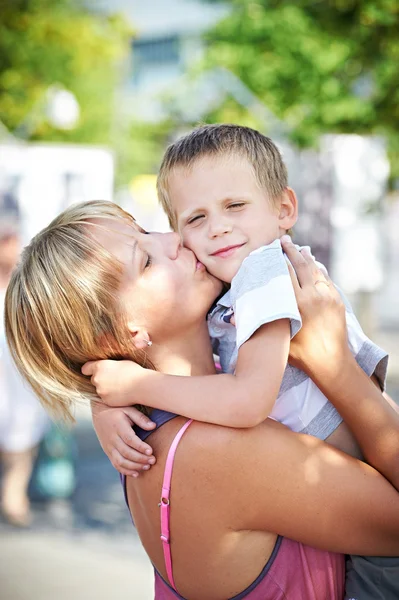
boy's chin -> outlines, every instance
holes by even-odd
[[[230,285],[234,277],[237,273],[240,267],[240,264],[232,264],[228,265],[224,265],[223,269],[213,269],[212,274],[220,280],[223,284]]]

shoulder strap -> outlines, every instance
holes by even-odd
[[[166,461],[163,481],[161,498],[158,505],[160,508],[161,532],[161,538],[163,546],[163,551],[166,571],[170,584],[176,592],[175,582],[174,584],[170,543],[170,498],[171,480],[176,450],[179,443],[183,435],[192,422],[192,419],[191,419],[185,423],[177,433],[170,447]]]

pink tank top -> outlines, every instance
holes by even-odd
[[[278,537],[273,553],[259,576],[249,587],[232,600],[316,600],[342,600],[344,592],[344,555],[317,550],[286,538]],[[170,544],[170,498],[171,480],[176,449],[183,435],[193,421],[189,419],[176,434],[169,450],[166,462],[160,502],[161,520],[161,536],[166,570],[170,585],[166,583],[156,570],[155,574],[155,600],[172,600],[177,598],[184,600],[178,593],[174,582]]]
[[[344,555],[318,550],[279,536],[276,542],[273,552],[262,571],[253,583],[242,592],[229,600],[342,600],[344,596],[344,582],[345,568]],[[161,513],[161,536],[166,570],[169,581],[169,585],[155,569],[155,600],[185,600],[176,590],[173,574],[169,527],[170,519],[170,491],[175,452],[182,437],[192,421],[188,420],[182,427],[175,436],[168,453],[165,468],[161,497],[159,505]]]

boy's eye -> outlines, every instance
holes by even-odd
[[[147,259],[145,265],[144,269],[145,268],[148,268],[152,263],[152,259],[149,254],[148,256],[147,254]]]
[[[195,216],[190,218],[187,222],[187,224],[191,224],[203,218],[205,216],[203,215],[197,215]]]

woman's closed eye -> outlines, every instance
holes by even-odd
[[[151,256],[147,254],[147,257],[144,268],[146,269],[147,268],[152,264],[152,260]]]

